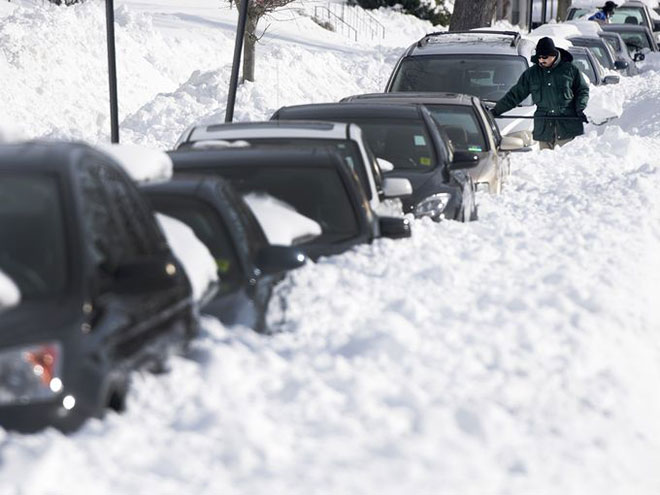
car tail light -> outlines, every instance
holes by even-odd
[[[62,389],[62,382],[60,378],[60,373],[62,361],[61,347],[59,343],[52,342],[50,343],[0,350],[0,405],[31,402],[50,399],[59,393]]]

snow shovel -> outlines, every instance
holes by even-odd
[[[538,118],[548,120],[578,120],[584,122],[582,118],[577,116],[518,116],[510,115],[512,116],[505,115],[501,115],[494,118],[521,119],[533,119]],[[586,122],[597,126],[601,126],[618,117],[610,117],[600,123],[590,121]]]

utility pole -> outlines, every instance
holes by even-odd
[[[106,18],[107,40],[108,67],[110,102],[111,132],[111,143],[119,143],[118,99],[117,90],[116,56],[115,45],[114,16],[114,9],[113,0],[106,0]]]
[[[239,15],[235,40],[234,54],[228,96],[225,118],[225,122],[229,123],[233,121],[234,110],[239,73],[241,58],[243,44],[246,26],[248,6],[250,0],[241,0],[240,3]]]
[[[545,24],[547,20],[547,0],[543,0],[542,4],[541,23],[541,24]]]

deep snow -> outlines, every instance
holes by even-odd
[[[606,127],[588,127],[587,134],[562,149],[514,155],[512,177],[501,197],[479,196],[481,221],[471,224],[415,222],[411,240],[383,240],[293,271],[281,284],[270,317],[284,331],[269,338],[241,328],[227,329],[209,317],[189,357],[173,358],[169,374],[136,374],[126,413],[88,422],[79,433],[67,437],[53,430],[26,437],[0,430],[0,495],[55,493],[400,494],[657,494],[660,490],[660,396],[655,392],[660,381],[660,310],[656,301],[660,283],[660,57],[649,57],[641,75],[593,92],[593,96],[620,102],[623,115]],[[194,119],[222,119],[236,11],[220,10],[215,0],[165,1],[122,2],[118,9],[123,138],[167,148]],[[20,8],[0,21],[0,76],[10,90],[0,93],[1,122],[20,123],[25,135],[104,140],[107,134],[101,5],[90,4],[68,9]],[[339,99],[348,94],[381,90],[401,50],[431,27],[412,18],[384,10],[376,13],[389,32],[383,44],[355,44],[318,27],[305,17],[273,22],[258,55],[258,82],[240,87],[236,114],[241,120],[264,118],[282,104]]]

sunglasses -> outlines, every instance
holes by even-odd
[[[543,60],[548,59],[553,57],[553,55],[540,55],[537,57],[539,60]]]

